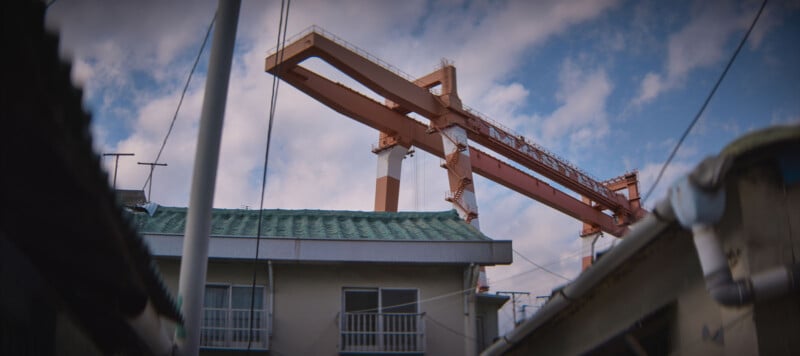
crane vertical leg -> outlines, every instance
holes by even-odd
[[[642,211],[639,191],[638,180],[638,173],[634,172],[631,176],[627,183],[628,193],[628,198],[630,203],[630,207],[633,212],[634,210],[634,215],[639,215],[643,214],[643,209]],[[643,217],[641,216],[635,216],[636,219]]]
[[[581,252],[582,271],[588,269],[592,265],[594,261],[595,249],[595,244],[597,240],[601,235],[599,232],[588,235],[581,236],[582,244]]]
[[[451,202],[461,217],[477,229],[479,229],[477,204],[472,176],[472,170],[466,131],[460,126],[451,126],[441,130],[445,155],[445,161],[444,166],[447,170],[450,190],[447,200]],[[487,292],[489,288],[485,267],[481,265],[476,286],[480,292]]]
[[[581,261],[582,271],[590,267],[594,261],[594,244],[600,233],[601,233],[599,227],[588,223],[584,222],[580,237],[582,242],[581,255]],[[592,207],[592,202],[590,198],[583,196],[581,196],[583,203]]]
[[[457,126],[450,126],[441,130],[445,155],[445,161],[444,166],[447,170],[450,190],[447,200],[451,202],[462,218],[479,230],[477,205],[472,176],[472,170],[466,132],[464,128]]]
[[[375,211],[397,212],[398,208],[399,194],[402,162],[408,150],[408,148],[398,144],[384,148],[376,152],[378,159],[375,201]]]

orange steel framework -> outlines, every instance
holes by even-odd
[[[451,193],[446,197],[466,220],[477,227],[477,207],[474,201],[473,172],[553,208],[584,223],[582,236],[605,232],[621,238],[627,231],[627,226],[645,215],[639,201],[637,172],[630,172],[620,177],[600,182],[537,145],[511,133],[502,127],[485,119],[463,105],[457,94],[456,68],[446,63],[433,72],[415,80],[407,78],[368,58],[339,39],[314,26],[310,31],[269,56],[265,59],[265,70],[276,75],[288,83],[336,111],[380,131],[378,146],[374,151],[379,154],[400,147],[403,153],[412,145],[444,159],[443,167],[447,169]],[[341,84],[332,81],[299,65],[309,57],[318,57],[386,99],[385,103],[381,103]],[[396,211],[399,191],[399,175],[389,172],[377,179],[376,210]],[[471,140],[581,195],[580,200],[468,144],[467,140]],[[406,115],[414,112],[430,120],[429,126]],[[431,92],[434,87],[440,87],[440,94]],[[627,197],[616,192],[627,189]]]

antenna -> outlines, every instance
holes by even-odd
[[[150,167],[149,179],[149,183],[147,199],[148,201],[152,201],[151,197],[151,193],[153,182],[153,172],[155,167],[158,166],[167,166],[167,164],[165,163],[149,162],[138,162],[139,165],[149,165]]]
[[[121,156],[134,156],[134,153],[103,153],[103,157],[110,156],[114,156],[115,158],[115,167],[114,171],[112,189],[116,191],[116,182],[118,166],[119,158]]]

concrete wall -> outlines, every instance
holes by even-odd
[[[275,295],[274,305],[273,336],[270,349],[275,355],[338,355],[339,343],[339,318],[342,308],[342,289],[348,287],[377,288],[406,288],[419,289],[420,307],[419,311],[425,313],[426,355],[463,355],[465,351],[465,324],[463,294],[453,292],[463,290],[464,266],[398,265],[376,264],[317,264],[275,263],[273,267]],[[207,279],[209,283],[250,284],[252,276],[252,264],[248,262],[225,262],[211,261],[209,265]],[[167,286],[175,296],[178,288],[179,261],[174,259],[160,259],[158,263]],[[268,285],[267,263],[260,263],[258,275],[258,285]],[[231,354],[226,352],[203,350],[203,355]],[[169,326],[171,334],[175,326]]]
[[[739,196],[733,197],[738,204],[738,215],[731,217],[731,234],[736,234],[729,241],[727,248],[736,258],[732,266],[734,277],[751,275],[781,265],[800,262],[800,183],[786,186],[779,184],[778,173],[766,166],[760,166],[751,170],[734,184]],[[800,355],[800,314],[800,296],[794,296],[756,305],[752,317],[755,330],[751,337],[758,342],[758,351],[760,355]]]

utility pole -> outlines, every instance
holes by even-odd
[[[195,355],[199,354],[200,329],[203,318],[203,304],[206,279],[211,218],[227,94],[241,0],[219,0],[210,55],[193,170],[192,180],[180,269],[179,286],[177,300],[184,318],[184,324],[177,327],[175,333],[175,340],[179,356]]]
[[[134,153],[105,153],[104,152],[103,157],[110,156],[114,156],[115,158],[115,167],[114,171],[112,189],[116,191],[116,182],[118,167],[119,157],[122,156],[134,156]]]
[[[529,292],[509,291],[498,291],[497,290],[496,295],[507,294],[511,296],[512,298],[512,308],[513,320],[515,327],[519,324],[517,320],[516,313],[517,294],[518,295],[528,295],[529,297],[530,293]]]
[[[139,165],[146,165],[150,166],[149,183],[147,199],[148,201],[152,201],[151,194],[152,187],[153,183],[153,172],[155,167],[158,166],[167,166],[167,164],[166,163],[146,162],[138,162]]]
[[[529,307],[537,307],[534,305],[526,304],[522,304],[524,305],[521,305],[521,316],[522,316],[521,320],[523,321],[527,319],[526,308]]]

